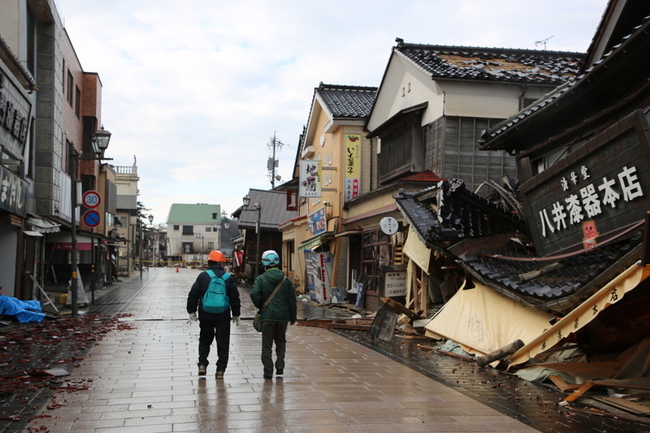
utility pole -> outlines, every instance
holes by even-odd
[[[276,169],[278,165],[278,161],[276,158],[276,148],[280,148],[285,144],[280,141],[276,139],[276,134],[275,131],[273,137],[269,145],[272,149],[272,155],[269,159],[267,165],[271,182],[272,188],[274,188],[276,180],[280,181],[281,177],[278,175],[276,175]]]

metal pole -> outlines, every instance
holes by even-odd
[[[259,252],[260,246],[260,241],[261,227],[260,223],[261,217],[261,206],[258,205],[256,206],[258,214],[257,223],[257,236],[256,251],[255,266],[254,281],[258,275],[259,270],[259,264],[260,256]]]
[[[91,302],[93,306],[95,302],[95,270],[96,254],[94,242],[94,228],[91,228],[91,256],[92,254],[91,261],[91,282],[90,280],[91,288]]]
[[[142,279],[143,257],[142,252],[144,244],[143,235],[143,231],[142,226],[140,223],[140,219],[138,215],[137,222],[137,223],[140,229],[140,236],[139,251],[140,271],[140,279]]]
[[[73,163],[73,172],[71,176],[71,215],[70,219],[71,223],[71,312],[72,316],[76,316],[78,313],[78,302],[77,289],[78,285],[77,278],[77,250],[76,227],[76,207],[77,195],[76,186],[77,156],[74,150],[70,153]]]

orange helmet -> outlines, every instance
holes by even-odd
[[[217,250],[213,250],[209,253],[208,257],[208,261],[219,262],[226,262],[226,259],[223,253]]]

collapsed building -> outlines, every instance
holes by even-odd
[[[481,133],[480,149],[505,151],[516,157],[517,179],[505,176],[502,182],[488,181],[471,192],[461,179],[450,179],[418,192],[400,191],[394,199],[410,230],[404,246],[412,275],[420,273],[428,277],[424,288],[410,287],[406,305],[424,293],[441,306],[425,326],[427,336],[455,341],[467,351],[483,358],[506,347],[512,349],[491,364],[514,371],[530,380],[554,379],[565,389],[587,389],[595,385],[626,392],[647,391],[650,381],[650,339],[650,312],[647,307],[650,296],[650,248],[648,232],[650,221],[650,90],[649,86],[650,6],[639,1],[610,1],[591,45],[579,75],[556,88],[516,114]]]

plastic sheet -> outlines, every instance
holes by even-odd
[[[40,302],[35,300],[25,301],[4,295],[0,295],[0,313],[9,316],[15,316],[18,321],[22,323],[37,323],[42,321],[45,316],[42,312],[42,310]]]

